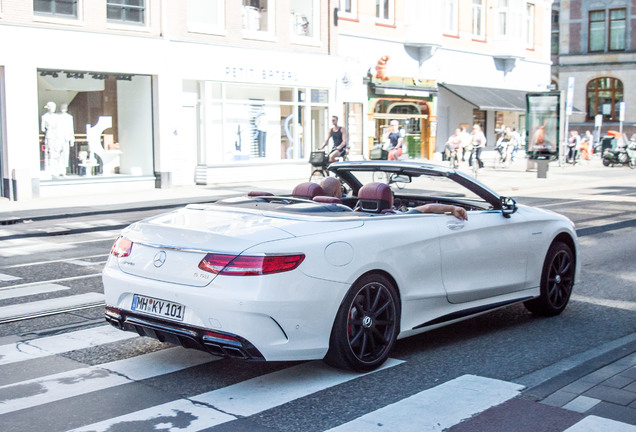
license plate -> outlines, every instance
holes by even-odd
[[[132,311],[137,311],[153,315],[167,318],[175,320],[182,321],[184,316],[185,306],[180,304],[159,299],[134,294],[131,307]]]

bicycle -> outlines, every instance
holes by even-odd
[[[449,166],[452,168],[458,168],[459,166],[458,152],[458,148],[452,148],[450,149],[449,162]]]
[[[324,151],[316,151],[311,153],[309,161],[314,168],[309,178],[309,181],[318,183],[325,177],[330,176],[327,168],[329,164],[328,157]]]
[[[314,168],[309,178],[309,181],[319,183],[324,177],[328,177],[329,175],[328,167],[330,163],[328,155],[323,151],[315,151],[311,152],[309,162]],[[343,156],[337,158],[343,161],[348,161],[349,146],[346,150]]]

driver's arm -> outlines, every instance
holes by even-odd
[[[444,214],[448,214],[452,215],[461,220],[467,220],[467,214],[466,210],[462,207],[457,206],[453,205],[434,203],[427,204],[415,207],[408,212],[411,213],[429,213]]]

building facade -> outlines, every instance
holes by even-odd
[[[504,125],[524,129],[525,93],[545,90],[550,81],[550,0],[386,0],[373,2],[358,0],[33,0],[0,0],[0,37],[6,42],[0,52],[0,190],[2,197],[21,199],[126,189],[305,177],[309,172],[308,155],[325,144],[332,114],[346,127],[350,158],[368,158],[372,148],[382,144],[389,120],[398,119],[406,134],[409,157],[433,159],[457,126],[481,123],[492,146],[496,132]]]
[[[0,37],[8,42],[0,53],[0,161],[3,196],[20,199],[66,194],[74,188],[95,191],[134,187],[154,187],[304,176],[308,170],[307,157],[311,142],[324,141],[329,126],[330,104],[333,98],[337,58],[329,55],[333,37],[327,0],[186,0],[177,2],[158,0],[64,0],[36,1],[4,0],[0,2]]]
[[[567,1],[555,1],[552,7],[552,57],[553,61],[552,80],[555,89],[567,91],[569,82],[573,84],[572,103],[574,109],[569,118],[569,130],[578,130],[581,135],[587,130],[595,133],[597,138],[607,134],[608,130],[622,131],[630,136],[636,133],[636,90],[634,86],[636,82],[636,11],[634,2],[625,0],[598,0],[592,1],[571,0]]]
[[[345,69],[339,81],[342,90],[338,92],[344,106],[360,104],[364,113],[364,143],[369,147],[382,142],[383,132],[391,119],[397,119],[407,134],[409,156],[432,159],[435,152],[440,152],[449,136],[459,127],[479,123],[486,133],[490,146],[495,140],[495,134],[505,125],[525,131],[526,92],[547,91],[550,81],[550,30],[551,0],[524,1],[520,0],[388,0],[374,3],[352,0],[341,0],[338,16],[338,54],[343,60]],[[366,76],[362,83],[350,77]]]

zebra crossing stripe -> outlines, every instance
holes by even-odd
[[[5,282],[10,281],[19,280],[22,278],[6,274],[0,273],[0,282]]]
[[[21,304],[0,307],[0,320],[4,320],[12,318],[16,318],[22,316],[50,312],[67,308],[104,302],[104,294],[91,292],[83,294],[62,297],[53,299],[37,301]]]
[[[174,372],[219,359],[207,353],[178,347],[142,355],[128,359],[115,361],[98,366],[89,367],[38,378],[0,387],[0,414],[3,414],[105,389]]]
[[[328,432],[360,432],[385,431],[389,430],[398,432],[442,431],[485,410],[502,403],[519,395],[524,386],[499,380],[470,375],[465,375],[424,391],[329,430]]]
[[[65,290],[69,290],[71,288],[61,285],[57,284],[45,283],[46,284],[28,286],[19,288],[11,289],[7,289],[0,291],[0,300],[4,300],[13,298],[22,297]]]
[[[583,419],[564,431],[562,432],[609,432],[607,431],[616,432],[636,432],[636,426],[608,419],[595,416],[588,416]]]
[[[355,379],[366,375],[338,370],[325,365],[322,361],[313,361],[255,378],[219,389],[188,398],[175,401],[76,429],[70,432],[103,432],[115,430],[130,430],[130,424],[143,422],[144,430],[160,430],[158,425],[164,425],[178,418],[186,423],[180,422],[179,432],[199,431],[223,423],[270,409],[314,393]],[[401,364],[404,361],[389,359],[383,366],[372,373]]]
[[[0,346],[0,365],[4,365],[58,354],[124,340],[139,337],[136,333],[121,331],[109,325],[102,325],[102,326],[46,337],[4,345]]]

